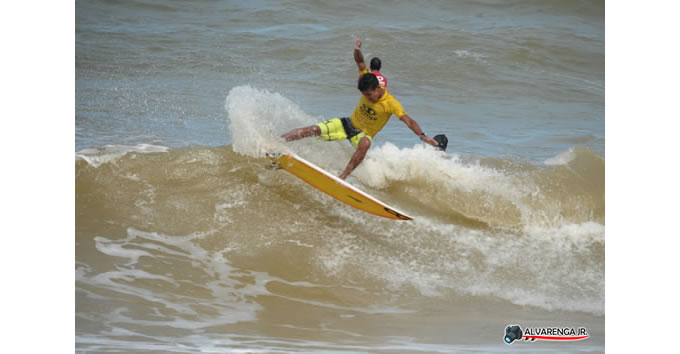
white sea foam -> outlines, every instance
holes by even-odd
[[[316,120],[301,110],[296,104],[279,94],[245,85],[233,88],[229,93],[225,102],[225,108],[228,114],[232,136],[232,149],[239,153],[251,156],[262,157],[274,147],[280,146],[282,142],[279,136],[289,130],[296,128],[313,124]]]
[[[206,236],[205,232],[183,236],[170,236],[152,232],[144,232],[130,228],[127,237],[121,240],[109,239],[100,236],[95,238],[97,249],[104,254],[129,259],[126,263],[122,264],[116,269],[89,276],[82,274],[79,279],[80,282],[93,284],[100,288],[107,288],[120,294],[161,305],[166,308],[174,310],[179,316],[169,320],[141,320],[130,314],[125,307],[109,315],[109,320],[119,323],[126,323],[156,325],[161,324],[177,328],[194,329],[224,324],[253,320],[256,312],[261,306],[246,299],[247,297],[270,293],[265,288],[269,276],[255,272],[249,274],[257,280],[254,284],[242,283],[231,278],[236,271],[220,252],[209,252],[194,244],[194,241]],[[200,300],[207,307],[213,307],[215,315],[210,318],[203,314],[200,321],[192,320],[197,314],[193,300],[185,301],[163,292],[154,291],[153,288],[134,286],[136,282],[146,279],[167,284],[173,288],[193,281],[186,279],[180,279],[175,275],[157,273],[140,269],[147,269],[144,257],[148,260],[157,259],[189,259],[204,272],[209,273],[214,280],[203,282],[198,282],[192,285],[201,288],[208,288],[214,297],[221,299],[226,303],[206,303],[206,299]],[[238,294],[233,293],[233,288],[241,288]]]
[[[169,148],[164,146],[145,144],[139,144],[134,146],[126,145],[108,145],[101,147],[84,149],[79,151],[75,154],[76,159],[81,159],[85,161],[90,165],[96,168],[103,164],[115,161],[125,155],[132,152],[137,153],[167,152]]]
[[[485,59],[487,56],[474,52],[466,50],[455,50],[454,52],[458,58],[472,58],[478,63],[486,63]]]
[[[576,154],[573,148],[571,148],[566,151],[562,152],[559,154],[551,158],[545,159],[544,164],[549,166],[566,165],[576,157]]]

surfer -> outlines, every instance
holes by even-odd
[[[383,88],[387,88],[387,80],[384,75],[380,74],[381,64],[381,60],[377,57],[373,57],[370,62],[370,72],[367,67],[362,53],[360,49],[362,42],[358,37],[354,36],[355,44],[353,55],[359,71],[360,77],[365,74],[370,73],[375,74],[380,84]]]
[[[403,122],[423,141],[435,147],[440,147],[439,143],[425,134],[417,122],[406,113],[399,101],[390,94],[384,87],[380,86],[377,76],[368,72],[359,78],[357,87],[362,95],[357,106],[350,117],[336,118],[314,125],[302,128],[298,128],[282,135],[287,142],[307,137],[316,136],[321,140],[334,141],[348,139],[352,143],[356,150],[339,178],[344,180],[363,160],[372,143],[372,139],[384,126],[393,113]]]

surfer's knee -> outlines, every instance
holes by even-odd
[[[360,140],[357,147],[359,149],[367,151],[370,147],[372,143],[370,138],[369,138],[365,136],[360,139]]]

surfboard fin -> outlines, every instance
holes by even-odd
[[[281,153],[270,152],[266,152],[268,153],[265,153],[266,157],[270,159],[272,164],[267,167],[268,169],[275,170],[281,169],[283,168],[279,165],[278,160],[281,156]]]

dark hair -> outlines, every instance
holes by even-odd
[[[379,86],[379,82],[377,78],[374,74],[368,73],[366,74],[365,74],[359,79],[358,84],[358,89],[362,92],[369,90],[375,89]]]
[[[375,57],[371,59],[370,64],[370,69],[372,70],[379,71],[381,67],[381,60],[377,57]]]

